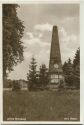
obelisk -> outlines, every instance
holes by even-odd
[[[52,36],[51,47],[50,54],[49,69],[49,74],[50,82],[49,82],[51,87],[58,87],[58,86],[63,79],[63,73],[62,68],[61,57],[60,48],[59,41],[58,30],[57,26],[53,26]]]

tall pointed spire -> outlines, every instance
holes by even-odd
[[[59,44],[58,31],[57,26],[53,26],[52,38],[51,49],[50,57],[51,61],[53,58],[56,62],[54,63],[61,63],[61,59],[60,50]]]
[[[49,69],[50,79],[50,83],[55,83],[56,84],[60,82],[60,79],[61,81],[63,77],[62,74],[63,73],[62,70],[61,55],[60,50],[59,39],[58,34],[58,30],[57,26],[53,26],[52,36],[51,47],[50,56]]]

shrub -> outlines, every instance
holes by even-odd
[[[59,89],[63,89],[64,87],[64,81],[62,80],[60,80],[60,83],[58,87]]]
[[[13,91],[17,91],[21,89],[20,83],[19,82],[14,80],[12,85],[12,89]]]

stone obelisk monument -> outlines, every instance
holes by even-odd
[[[50,82],[49,83],[51,84],[49,84],[51,88],[57,88],[59,84],[63,81],[63,74],[62,67],[61,58],[60,47],[59,42],[58,31],[57,26],[53,26],[52,36],[51,47],[50,55],[49,68],[49,74]]]

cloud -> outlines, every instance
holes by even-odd
[[[38,24],[34,26],[36,27],[33,27],[37,30],[42,31],[51,31],[53,26],[51,24],[47,23],[45,24]]]
[[[26,34],[30,39],[34,37],[33,34],[34,33],[28,32]]]
[[[43,34],[41,32],[39,35],[39,38],[42,38]]]
[[[74,23],[72,22],[78,21],[79,16],[78,18],[78,16],[74,16],[70,17],[66,17],[63,21],[63,23],[69,22],[70,23]]]
[[[46,53],[47,55],[46,51],[49,50],[50,46],[50,42],[45,42],[47,41],[42,39],[45,38],[41,36],[44,34],[37,32],[35,35],[35,32],[28,33],[30,32],[26,33],[30,36],[30,38],[27,38],[27,36],[24,40],[23,38],[24,47],[25,45],[24,53],[24,57],[26,61],[27,59],[29,63],[29,59],[30,60],[32,56],[38,57],[37,60],[39,58],[40,59],[39,62],[42,60],[42,57],[44,57],[44,54],[47,58]],[[31,34],[32,34],[33,37],[31,37]],[[41,57],[41,60],[40,58]]]
[[[31,59],[29,58],[33,56],[31,55],[35,55],[37,56],[39,61],[37,62],[43,62],[42,58],[42,56],[45,61],[47,57],[48,58],[49,57],[50,49],[51,41],[50,39],[51,35],[49,35],[49,32],[47,32],[49,28],[45,28],[47,30],[45,31],[46,30],[43,31],[43,29],[41,29],[43,32],[39,32],[34,26],[35,29],[31,32],[29,32],[26,34],[30,37],[28,38],[30,39],[26,38],[22,41],[24,41],[24,45],[27,47],[24,52],[24,55],[26,60],[29,59]],[[79,44],[78,43],[78,38],[79,36],[74,35],[76,34],[67,33],[67,29],[66,31],[65,27],[61,26],[58,29],[59,39],[60,43],[60,47],[62,58],[63,63],[65,59],[66,60],[69,57],[73,55],[73,52],[74,48],[77,48]],[[44,25],[40,25],[42,26],[44,27]],[[51,31],[50,34],[52,34]],[[44,23],[47,24],[49,23]],[[46,60],[45,62],[47,62]],[[45,56],[45,59],[44,58]]]
[[[64,27],[59,27],[59,31],[58,29],[59,35],[62,35],[60,36],[65,38],[67,36],[67,32],[65,31]]]
[[[79,40],[79,36],[75,35],[76,34],[67,33],[67,31],[63,28],[65,27],[61,27],[60,29],[59,27],[59,34],[60,42],[65,44],[65,41],[67,46],[67,43],[71,43],[73,47],[73,43],[79,44],[76,42]]]
[[[59,33],[59,37],[60,45],[61,43],[63,47],[64,46],[66,45],[66,47],[71,38],[71,34],[68,34],[64,27],[60,27],[58,31]],[[63,44],[64,44],[65,45],[63,45]]]
[[[30,59],[32,55],[29,51],[25,51],[24,54],[24,58],[25,60]]]
[[[69,40],[67,46],[70,50],[74,50],[75,47],[77,49],[80,45],[79,46],[79,41],[80,41],[78,36],[71,34],[73,35],[69,36]]]
[[[23,22],[24,26],[25,26],[24,33],[22,40],[25,47],[24,52],[24,61],[20,64],[18,64],[14,70],[15,70],[13,74],[13,71],[12,74],[10,78],[15,78],[17,79],[22,78],[26,79],[26,74],[28,71],[29,64],[33,55],[35,56],[36,60],[39,64],[44,63],[47,65],[49,64],[50,48],[52,36],[52,29],[53,25],[57,25],[58,26],[60,46],[61,53],[62,59],[62,63],[70,57],[71,59],[74,55],[76,50],[79,45],[79,34],[80,30],[79,29],[80,25],[79,12],[79,4],[44,4],[32,4],[27,5],[21,4],[17,11],[17,13],[19,17]]]
[[[50,44],[51,43],[49,43],[45,41],[42,41],[44,40],[40,38],[42,38],[42,34],[41,33],[36,36],[33,35],[33,33],[30,33],[34,36],[29,38],[31,39],[26,38],[24,39],[23,40],[24,46],[26,47],[31,46],[35,44],[39,44],[41,46],[46,46]],[[31,35],[30,34],[30,36],[31,36]]]
[[[59,27],[59,35],[60,47],[62,60],[63,62],[69,58],[69,56],[72,60],[75,54],[75,51],[73,51],[79,47],[79,35],[74,34],[76,33],[67,32],[67,29],[66,31],[65,27]]]

